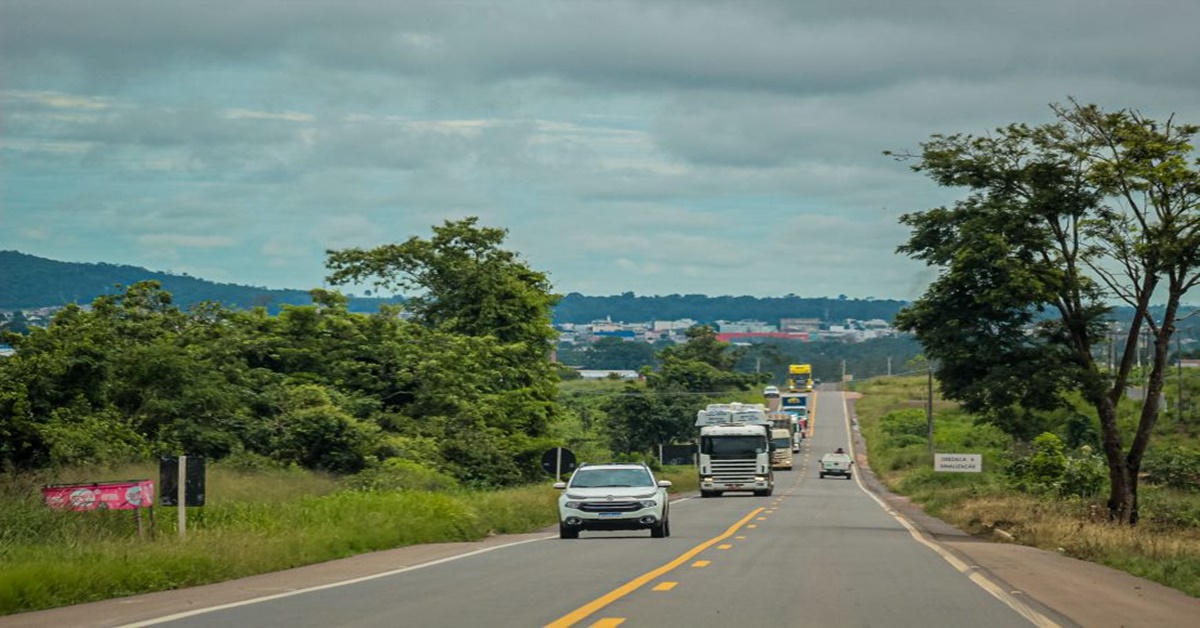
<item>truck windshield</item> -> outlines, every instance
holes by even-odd
[[[753,456],[766,451],[766,442],[765,437],[747,435],[745,436],[721,436],[717,437],[709,436],[702,437],[701,446],[701,453],[717,457],[742,457]]]
[[[791,438],[777,438],[773,440],[774,446],[779,449],[789,449],[791,445]]]

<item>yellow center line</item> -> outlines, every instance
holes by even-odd
[[[625,622],[625,618],[604,618],[591,624],[589,628],[612,628],[620,625]]]
[[[722,544],[717,546],[717,549],[724,550],[726,550],[731,548],[734,546],[731,544]]]
[[[707,567],[712,562],[708,560],[696,560],[692,565],[692,567],[699,568]]]
[[[638,577],[546,625],[546,628],[567,628],[586,618],[619,599],[635,591],[647,583],[671,571],[710,547],[732,536],[746,523],[761,512],[763,508],[757,508],[732,525],[723,533],[694,547],[675,559],[660,567]]]
[[[676,587],[678,582],[673,581],[669,581],[667,582],[663,582],[653,587],[652,591],[669,591]]]

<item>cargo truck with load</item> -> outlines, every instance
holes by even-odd
[[[755,496],[769,496],[773,493],[774,483],[770,426],[765,407],[761,404],[711,404],[703,410],[698,411],[695,425],[700,428],[700,441],[698,455],[700,493],[702,497],[714,497],[730,491],[752,492]]]

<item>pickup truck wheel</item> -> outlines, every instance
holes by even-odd
[[[826,476],[827,475],[823,472],[821,472],[820,474],[819,472],[820,479],[824,479]]]
[[[719,493],[713,491],[709,491],[701,490],[700,494],[702,498],[710,498],[715,497],[719,495]]]
[[[667,536],[667,520],[664,519],[650,529],[652,538],[663,538]]]
[[[579,530],[569,527],[564,524],[560,523],[560,539],[577,539],[579,536]]]

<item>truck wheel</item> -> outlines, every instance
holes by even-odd
[[[667,520],[664,519],[650,529],[652,538],[665,538],[667,535]]]
[[[820,479],[824,479],[826,476],[827,475],[823,472],[821,472],[820,474],[819,472]]]
[[[560,539],[577,539],[579,536],[579,530],[569,527],[564,524],[560,523]]]

